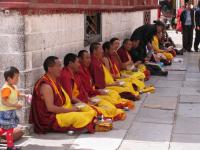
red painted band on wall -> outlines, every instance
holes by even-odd
[[[112,5],[89,5],[82,4],[78,5],[72,4],[65,5],[67,4],[51,3],[40,3],[22,2],[0,2],[0,8],[4,9],[15,10],[16,10],[24,14],[40,14],[59,13],[74,13],[93,12],[131,12],[143,10],[155,9],[159,8],[159,5],[138,5],[134,6],[128,5],[130,6]]]

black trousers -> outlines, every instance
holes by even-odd
[[[194,47],[195,51],[198,51],[198,47],[200,42],[200,30],[196,30],[196,34],[195,38]]]
[[[191,51],[193,40],[193,26],[183,26],[183,32],[182,33],[183,37],[182,41],[183,39],[182,43],[183,41],[183,48],[188,51]]]

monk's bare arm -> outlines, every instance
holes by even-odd
[[[134,64],[132,60],[130,60],[125,63],[126,66],[131,65],[133,65]]]
[[[51,87],[52,86],[50,86],[46,84],[42,84],[40,90],[41,95],[42,95],[45,102],[47,108],[49,112],[57,113],[57,114],[61,113],[65,113],[77,111],[79,110],[75,108],[71,109],[67,109],[62,107],[57,107],[59,106],[54,105],[54,98],[53,91]]]

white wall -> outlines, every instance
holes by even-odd
[[[151,23],[153,23],[153,21],[158,19],[158,10],[157,9],[153,9],[152,11],[151,9]]]
[[[138,11],[139,12],[116,13],[103,13],[102,16],[102,37],[103,41],[106,40],[108,40],[113,37],[118,37],[122,39],[130,37],[134,29],[138,27],[143,24],[143,13],[142,11]]]

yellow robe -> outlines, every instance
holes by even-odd
[[[170,53],[160,49],[159,46],[159,44],[158,37],[156,36],[153,37],[152,46],[153,48],[156,53],[161,53],[168,59],[166,60],[170,60],[170,62],[173,58],[173,55]]]
[[[105,100],[101,97],[97,97],[99,96],[92,98],[94,99],[99,99],[97,103],[96,101],[96,105],[89,104],[88,103],[89,107],[85,109],[88,109],[88,112],[91,108],[94,109],[96,112],[96,116],[98,115],[102,115],[106,118],[109,118],[113,120],[124,120],[126,116],[124,111],[120,109],[117,109],[113,104],[106,100]],[[76,83],[74,83],[73,94],[73,96],[77,98],[77,97],[79,94],[78,88]]]
[[[96,112],[87,105],[83,106],[85,107],[80,108],[81,110],[81,112],[74,112],[64,113],[56,114],[56,119],[60,127],[72,127],[77,129],[82,128],[86,126],[93,121],[94,118],[96,114]],[[66,99],[66,102],[63,107],[67,109],[68,109],[72,108],[72,104],[70,99],[67,93],[62,89],[63,92]]]

